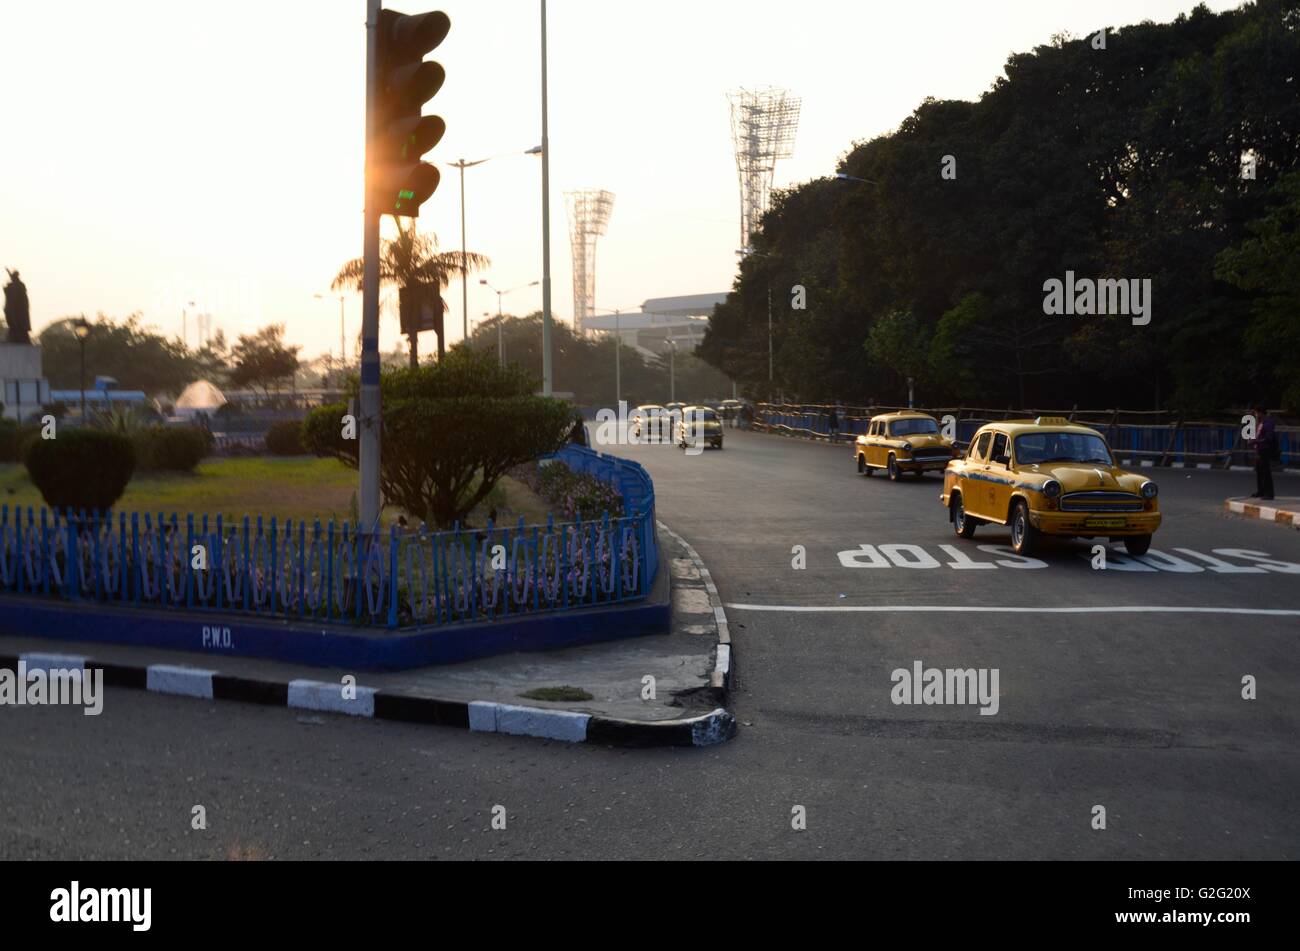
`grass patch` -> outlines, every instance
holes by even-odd
[[[340,521],[349,519],[357,483],[357,472],[338,460],[305,456],[212,458],[201,463],[193,473],[136,473],[114,510],[126,512],[209,515],[241,520],[243,516],[328,522],[331,518]],[[491,509],[496,508],[498,527],[513,527],[522,515],[527,524],[545,524],[549,507],[521,481],[504,476],[485,503],[470,515],[471,525],[484,527]],[[41,508],[45,503],[22,464],[0,464],[0,505]],[[384,522],[395,520],[402,510],[390,506],[384,510]]]
[[[592,695],[583,689],[570,686],[537,688],[518,695],[522,698],[546,702],[566,702],[587,701],[593,699]]]

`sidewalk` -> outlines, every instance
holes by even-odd
[[[727,740],[734,731],[734,721],[724,706],[731,651],[716,589],[702,577],[693,549],[661,524],[661,542],[672,579],[672,632],[552,651],[501,655],[462,663],[387,673],[313,667],[259,659],[97,643],[54,641],[44,637],[0,636],[0,666],[14,667],[21,658],[30,670],[38,666],[104,667],[106,683],[207,699],[229,699],[360,716],[457,726],[472,730],[621,745],[706,745]],[[589,698],[551,701],[524,694],[562,688],[584,692]],[[344,698],[346,676],[354,677],[355,697]]]
[[[1247,498],[1230,498],[1225,501],[1225,510],[1231,513],[1287,525],[1300,529],[1300,497],[1280,497],[1266,501]]]

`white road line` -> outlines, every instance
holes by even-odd
[[[1029,614],[1103,614],[1126,613],[1217,614],[1287,617],[1300,617],[1300,610],[1231,608],[1227,607],[1146,606],[1029,607],[1003,606],[935,606],[913,605],[869,606],[762,605],[758,604],[727,603],[726,607],[730,609],[761,612],[810,613],[1006,613]]]

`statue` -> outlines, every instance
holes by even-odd
[[[30,344],[29,334],[31,329],[29,303],[25,285],[20,279],[18,271],[6,269],[10,279],[4,288],[4,314],[8,327],[8,342],[12,344]]]

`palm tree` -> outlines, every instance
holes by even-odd
[[[379,267],[381,288],[385,282],[403,288],[424,284],[437,286],[440,293],[447,288],[452,278],[462,275],[462,256],[460,251],[439,252],[436,236],[417,233],[415,220],[411,219],[408,228],[395,215],[399,236],[382,242]],[[359,292],[363,287],[364,264],[362,257],[344,263],[330,286],[334,290],[355,287]],[[490,266],[490,259],[483,255],[468,251],[464,256],[465,271],[477,271]],[[410,363],[413,368],[418,366],[417,334],[411,333],[410,338]],[[445,354],[444,337],[439,334],[439,359]],[[447,304],[439,300],[445,313]]]

